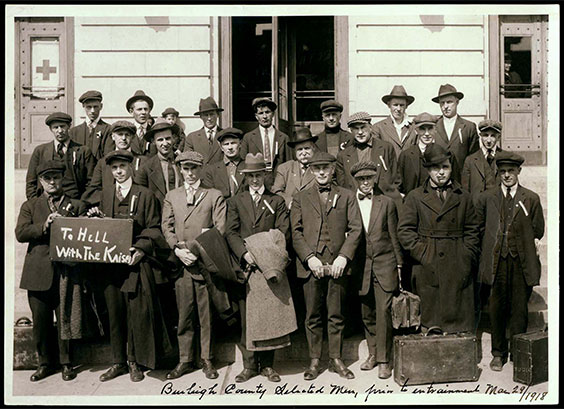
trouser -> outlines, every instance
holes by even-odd
[[[510,348],[508,348],[508,340],[506,336],[506,330],[509,329],[509,338],[512,339],[514,335],[526,332],[528,323],[528,301],[532,292],[532,287],[527,286],[521,266],[520,261],[518,257],[514,258],[509,255],[506,258],[500,257],[489,300],[489,311],[491,324],[492,340],[492,356],[507,357]]]
[[[133,342],[127,342],[129,336],[127,329],[127,318],[126,295],[120,291],[121,286],[114,282],[107,281],[103,283],[103,291],[109,318],[109,324],[110,342],[112,354],[112,360],[114,364],[126,363],[126,360],[135,361],[135,356],[133,351],[127,350],[128,346],[133,349]]]

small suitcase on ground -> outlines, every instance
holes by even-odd
[[[392,325],[394,329],[407,329],[412,328],[419,329],[421,319],[420,306],[420,297],[407,291],[403,290],[400,285],[400,291],[398,295],[393,297],[391,310],[392,320]]]
[[[548,381],[548,332],[545,330],[514,335],[513,340],[512,351],[514,371],[513,372],[513,381],[529,385],[533,385]]]
[[[394,381],[400,385],[411,385],[467,381],[477,381],[480,374],[478,366],[478,342],[476,336],[471,334],[426,335],[418,334],[394,336]]]

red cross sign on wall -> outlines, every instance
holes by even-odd
[[[49,80],[50,74],[52,73],[56,73],[56,67],[51,67],[49,64],[49,60],[43,60],[43,62],[42,66],[40,66],[36,67],[36,73],[42,73],[43,75],[43,80]]]

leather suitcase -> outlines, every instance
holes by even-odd
[[[478,341],[474,334],[423,335],[419,334],[394,336],[394,381],[400,385],[411,385],[467,381],[478,381],[480,374],[478,366]]]
[[[393,297],[391,310],[392,320],[392,325],[394,329],[398,329],[402,328],[405,329],[414,328],[419,329],[421,317],[420,308],[420,297],[404,290],[400,286],[400,291],[398,295]]]
[[[512,352],[514,369],[513,376],[513,381],[529,385],[533,385],[548,381],[548,331],[536,331],[515,335],[513,338]]]

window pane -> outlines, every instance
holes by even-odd
[[[31,71],[31,94],[32,98],[43,99],[54,99],[58,98],[59,75],[60,73],[59,60],[59,39],[56,37],[36,37],[31,39],[31,52],[32,58]]]
[[[504,93],[505,98],[531,98],[531,37],[504,37],[503,75]]]

